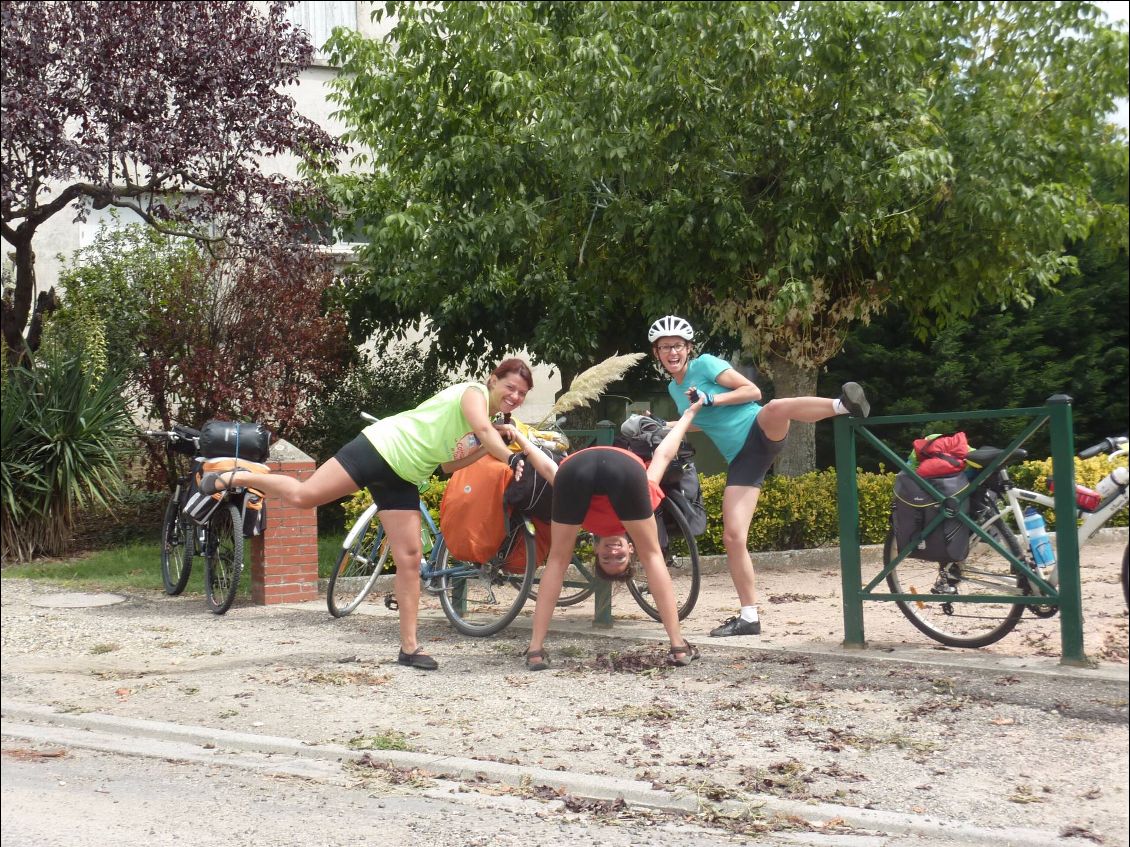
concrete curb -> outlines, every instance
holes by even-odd
[[[738,818],[792,817],[802,819],[817,829],[834,820],[856,829],[957,840],[961,843],[995,845],[1021,844],[1033,847],[1062,847],[1075,842],[1047,832],[1016,828],[992,829],[918,815],[820,803],[810,804],[766,796],[743,802],[729,800],[716,803],[692,793],[676,793],[652,788],[645,782],[463,758],[398,751],[359,751],[336,745],[309,745],[294,739],[88,713],[58,713],[48,707],[5,700],[0,705],[4,723],[0,731],[6,737],[66,745],[115,753],[219,764],[335,782],[341,777],[341,765],[360,762],[362,757],[397,768],[423,770],[433,775],[471,782],[484,780],[513,787],[542,786],[585,798],[604,800],[623,799],[628,805],[668,812],[698,814],[706,811]],[[333,763],[334,767],[312,767],[310,763]],[[231,755],[233,750],[253,757]],[[292,761],[276,761],[278,755]]]

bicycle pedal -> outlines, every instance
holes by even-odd
[[[384,604],[387,609],[392,610],[398,610],[398,603],[394,594],[389,593],[384,596]]]

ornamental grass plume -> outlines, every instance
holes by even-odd
[[[608,385],[621,378],[633,366],[647,356],[639,352],[621,355],[614,355],[585,370],[576,376],[565,393],[559,397],[548,413],[535,427],[540,427],[554,420],[560,415],[598,399]]]

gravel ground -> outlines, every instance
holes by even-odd
[[[945,818],[987,827],[1012,826],[1067,834],[1106,845],[1127,845],[1128,777],[1127,684],[1122,677],[1057,666],[1058,625],[1049,620],[978,653],[931,648],[891,607],[866,612],[870,651],[835,651],[842,634],[836,571],[817,568],[761,572],[766,637],[713,640],[701,636],[732,603],[728,576],[713,575],[686,632],[703,648],[703,659],[684,670],[664,667],[659,624],[630,622],[639,616],[617,595],[615,630],[598,634],[584,627],[592,606],[566,614],[548,642],[555,667],[539,675],[525,672],[519,658],[528,636],[522,621],[492,640],[464,639],[432,612],[422,618],[421,641],[442,664],[439,673],[422,673],[395,665],[396,617],[378,605],[335,621],[316,603],[297,608],[238,606],[221,618],[206,613],[199,598],[133,593],[125,603],[93,608],[39,608],[30,601],[60,589],[20,580],[2,580],[3,698],[53,707],[298,738],[310,742],[392,747],[651,781],[658,788],[690,790],[713,799],[750,799],[766,794]],[[1088,650],[1108,669],[1126,664],[1128,616],[1119,602],[1085,600]],[[1105,568],[1086,568],[1085,599],[1118,594]],[[1095,555],[1121,557],[1121,542],[1095,546]]]

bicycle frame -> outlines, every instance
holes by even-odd
[[[1054,509],[1055,504],[1052,496],[1012,486],[1009,481],[1006,472],[1002,470],[1001,475],[1006,485],[1002,493],[1008,504],[1005,511],[981,526],[987,528],[1010,514],[1018,530],[1014,532],[1031,557],[1031,545],[1025,526],[1023,504],[1028,503]],[[1080,514],[1085,515],[1082,523],[1076,528],[1079,547],[1089,542],[1094,536],[1116,513],[1130,502],[1130,491],[1122,491],[1111,496],[1092,513],[1077,511],[1073,517],[1077,520]],[[1058,587],[1058,563],[1048,568],[1039,568],[1040,573],[1051,586]]]
[[[471,566],[463,564],[456,567],[438,568],[437,563],[442,535],[432,518],[426,504],[420,499],[419,510],[421,517],[421,539],[425,557],[421,560],[420,578],[423,583],[439,578],[450,577],[457,578],[466,576],[475,571]],[[354,523],[342,544],[344,549],[350,549],[358,540],[359,533],[369,526],[378,509],[377,504],[370,504]],[[382,540],[379,550],[388,544],[387,537]]]

